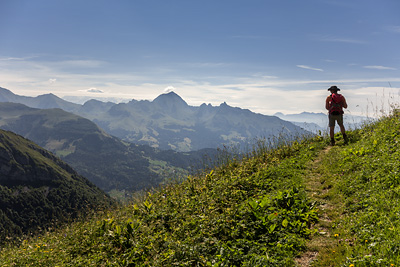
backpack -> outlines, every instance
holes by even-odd
[[[342,103],[343,99],[344,99],[342,95],[341,94],[333,93],[331,95],[331,100],[330,104],[329,113],[333,115],[339,115],[345,113],[343,112]]]

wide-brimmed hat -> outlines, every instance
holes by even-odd
[[[336,86],[332,86],[327,90],[330,91],[340,91],[340,89]]]

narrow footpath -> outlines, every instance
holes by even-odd
[[[305,179],[306,190],[311,201],[316,203],[319,212],[320,221],[313,227],[318,230],[312,237],[307,244],[307,249],[300,257],[296,258],[296,266],[300,267],[309,266],[330,266],[329,264],[323,262],[322,255],[329,253],[334,253],[335,239],[332,233],[332,219],[338,217],[341,209],[334,200],[334,198],[330,192],[332,186],[324,175],[325,170],[322,167],[321,161],[327,156],[331,148],[330,146],[321,151],[317,159],[310,163]]]

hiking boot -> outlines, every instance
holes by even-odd
[[[349,141],[347,135],[345,134],[343,134],[344,142],[344,144],[348,144]]]
[[[335,145],[335,139],[333,138],[331,138],[330,145],[333,146]]]

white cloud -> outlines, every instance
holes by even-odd
[[[169,86],[165,88],[163,93],[165,94],[168,93],[172,92],[176,90],[173,86]]]
[[[397,70],[396,68],[381,66],[373,65],[375,66],[365,66],[362,68],[371,69],[386,70]]]
[[[323,69],[315,68],[305,65],[296,65],[297,67],[310,70],[319,71],[323,72]]]
[[[103,93],[105,92],[101,90],[96,88],[91,88],[89,89],[85,92],[94,93]]]
[[[57,80],[58,79],[52,78],[51,78],[47,81],[51,84],[54,84]]]

